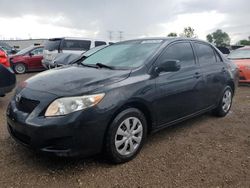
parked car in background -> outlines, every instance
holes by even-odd
[[[229,48],[225,47],[223,47],[220,46],[216,48],[219,49],[221,52],[222,53],[226,55],[226,56],[231,53],[230,52]]]
[[[5,51],[7,51],[5,52],[9,55],[12,55],[18,52],[18,50],[12,47],[5,42],[1,41],[0,42],[0,48]]]
[[[95,47],[79,55],[79,54],[62,53],[57,55],[57,57],[53,60],[52,64],[54,65],[49,68],[54,67],[58,67],[60,66],[73,64],[79,61],[83,60],[93,54],[102,49],[106,47],[108,45],[103,45],[101,46]]]
[[[2,65],[0,62],[0,97],[2,97],[7,93],[11,92],[14,88],[16,83],[16,78],[15,74],[11,68],[10,67],[6,67],[6,65]],[[1,59],[1,54],[0,57]]]
[[[94,47],[95,47],[108,44],[108,42],[103,40],[97,40],[81,38],[53,38],[48,40],[47,40],[44,45],[44,53],[42,62],[44,67],[48,69],[55,66],[53,62],[56,57],[61,55],[62,53],[67,54],[74,54],[78,55],[78,56],[84,52],[85,52]]]
[[[137,155],[145,142],[148,133],[153,132],[201,114],[212,111],[217,116],[222,117],[228,114],[231,107],[234,93],[236,89],[238,70],[235,64],[227,59],[213,46],[206,42],[195,39],[169,38],[149,38],[120,42],[100,50],[82,61],[72,66],[67,66],[41,73],[25,81],[25,85],[17,89],[15,95],[9,105],[7,112],[8,129],[12,137],[25,145],[40,151],[58,155],[58,156],[91,155],[104,151],[111,161],[118,163],[129,161]]]
[[[19,74],[22,74],[29,71],[39,71],[44,70],[44,67],[42,66],[43,52],[43,46],[31,46],[29,47],[24,49],[20,51],[16,54],[12,56],[10,56],[10,60],[11,66],[12,66],[14,71]]]
[[[228,58],[231,60],[238,66],[239,70],[240,77],[239,78],[239,82],[244,83],[250,83],[250,47],[245,47],[232,51],[228,56]]]

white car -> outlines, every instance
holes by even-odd
[[[81,38],[74,38],[66,37],[64,38],[52,38],[47,40],[44,45],[43,58],[42,62],[43,66],[47,69],[54,67],[54,61],[53,61],[58,55],[59,54],[63,53],[74,54],[79,54],[79,55],[85,52],[94,47],[110,44],[110,43],[104,40],[100,40]]]

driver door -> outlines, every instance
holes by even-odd
[[[27,56],[26,60],[30,69],[42,69],[43,67],[41,62],[43,57],[43,48],[41,47],[42,48],[37,48],[29,52],[29,54],[27,54]]]
[[[182,42],[174,43],[167,47],[162,53],[157,60],[156,66],[161,64],[169,59],[179,60],[181,65],[180,71],[174,72],[164,72],[160,73],[156,79],[156,83],[157,99],[155,102],[155,110],[157,114],[158,125],[160,126],[173,121],[189,115],[194,113],[202,108],[201,102],[202,100],[202,91],[204,88],[204,84],[203,80],[199,66],[196,62],[194,54],[193,49],[190,43],[185,41],[186,42]]]

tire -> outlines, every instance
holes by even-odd
[[[14,69],[15,73],[20,74],[24,74],[26,71],[26,66],[22,63],[18,63],[14,65]]]
[[[108,130],[106,135],[105,150],[106,155],[111,162],[117,164],[126,162],[131,160],[138,154],[142,147],[146,139],[147,133],[147,122],[143,113],[135,108],[128,108],[118,114],[112,122]]]
[[[233,92],[230,86],[227,86],[224,90],[223,94],[220,100],[219,104],[216,109],[213,110],[213,114],[218,117],[223,117],[227,115],[230,110],[232,105],[233,93]]]

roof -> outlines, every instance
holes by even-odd
[[[83,40],[98,41],[107,41],[103,39],[90,38],[76,37],[59,37],[57,38],[51,38],[48,40],[60,40],[64,39],[73,40]]]
[[[163,40],[165,43],[165,41],[169,41],[169,42],[181,40],[194,41],[198,41],[208,43],[207,41],[202,40],[194,38],[177,37],[176,37],[148,37],[144,38],[133,39],[129,40],[123,41],[120,42],[132,41],[147,40]]]

